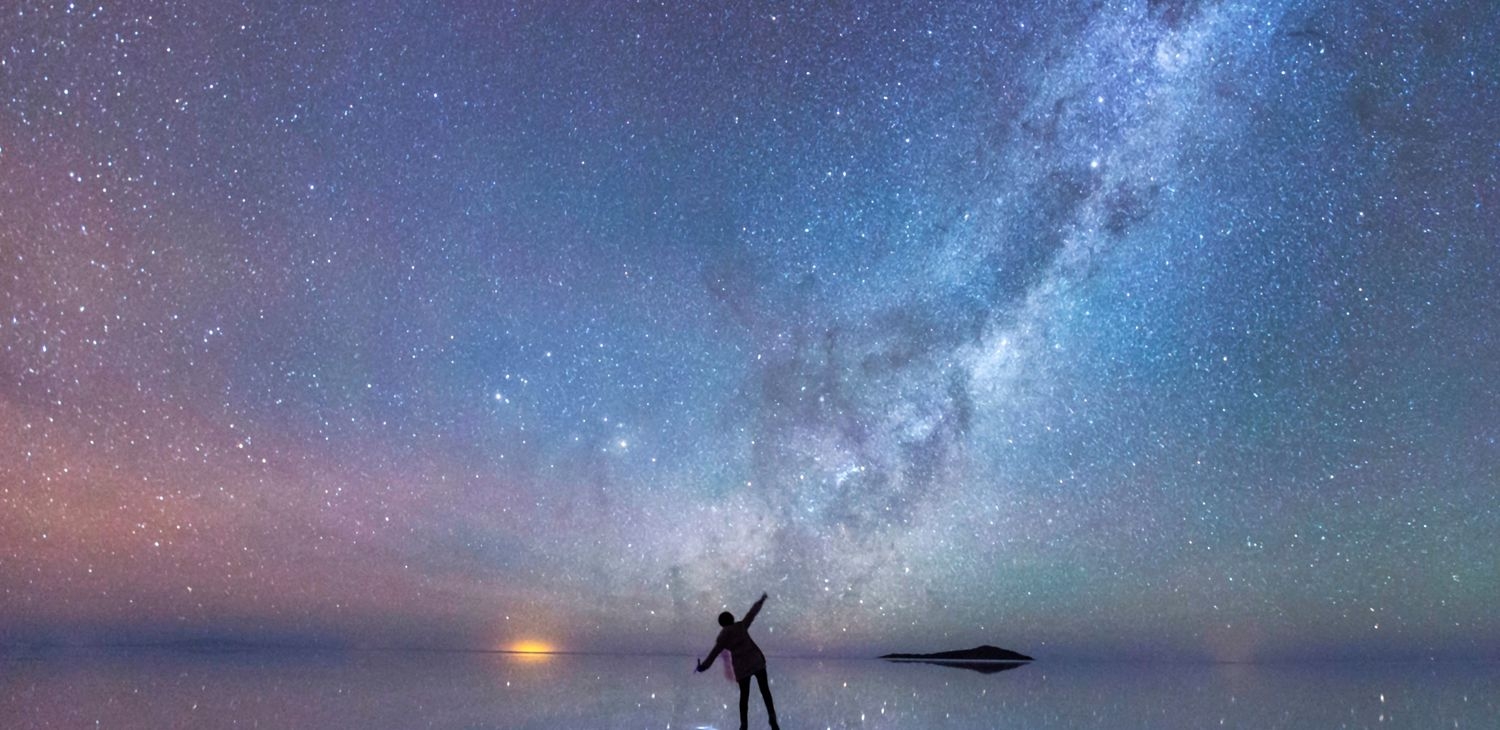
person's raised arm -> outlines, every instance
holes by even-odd
[[[763,592],[762,596],[757,600],[747,612],[742,622],[746,626],[750,625],[762,607],[768,596]]]

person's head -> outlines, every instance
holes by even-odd
[[[732,613],[725,611],[718,615],[718,622],[721,627],[728,627],[734,623],[734,618]]]

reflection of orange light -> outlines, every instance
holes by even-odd
[[[543,642],[534,640],[523,640],[513,643],[507,650],[516,654],[535,655],[544,655],[554,653],[553,647]]]

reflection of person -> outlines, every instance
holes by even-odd
[[[696,671],[703,672],[711,666],[721,651],[729,650],[736,679],[739,685],[739,713],[741,730],[747,728],[747,717],[750,680],[753,676],[758,682],[772,730],[780,730],[768,681],[765,656],[748,634],[748,629],[768,597],[764,592],[745,615],[742,621],[736,623],[731,612],[722,612],[718,618],[721,629],[711,653],[697,665]]]

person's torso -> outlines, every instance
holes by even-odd
[[[736,623],[722,629],[720,637],[720,644],[735,655],[759,653],[758,647],[750,636],[747,627],[740,623]]]

